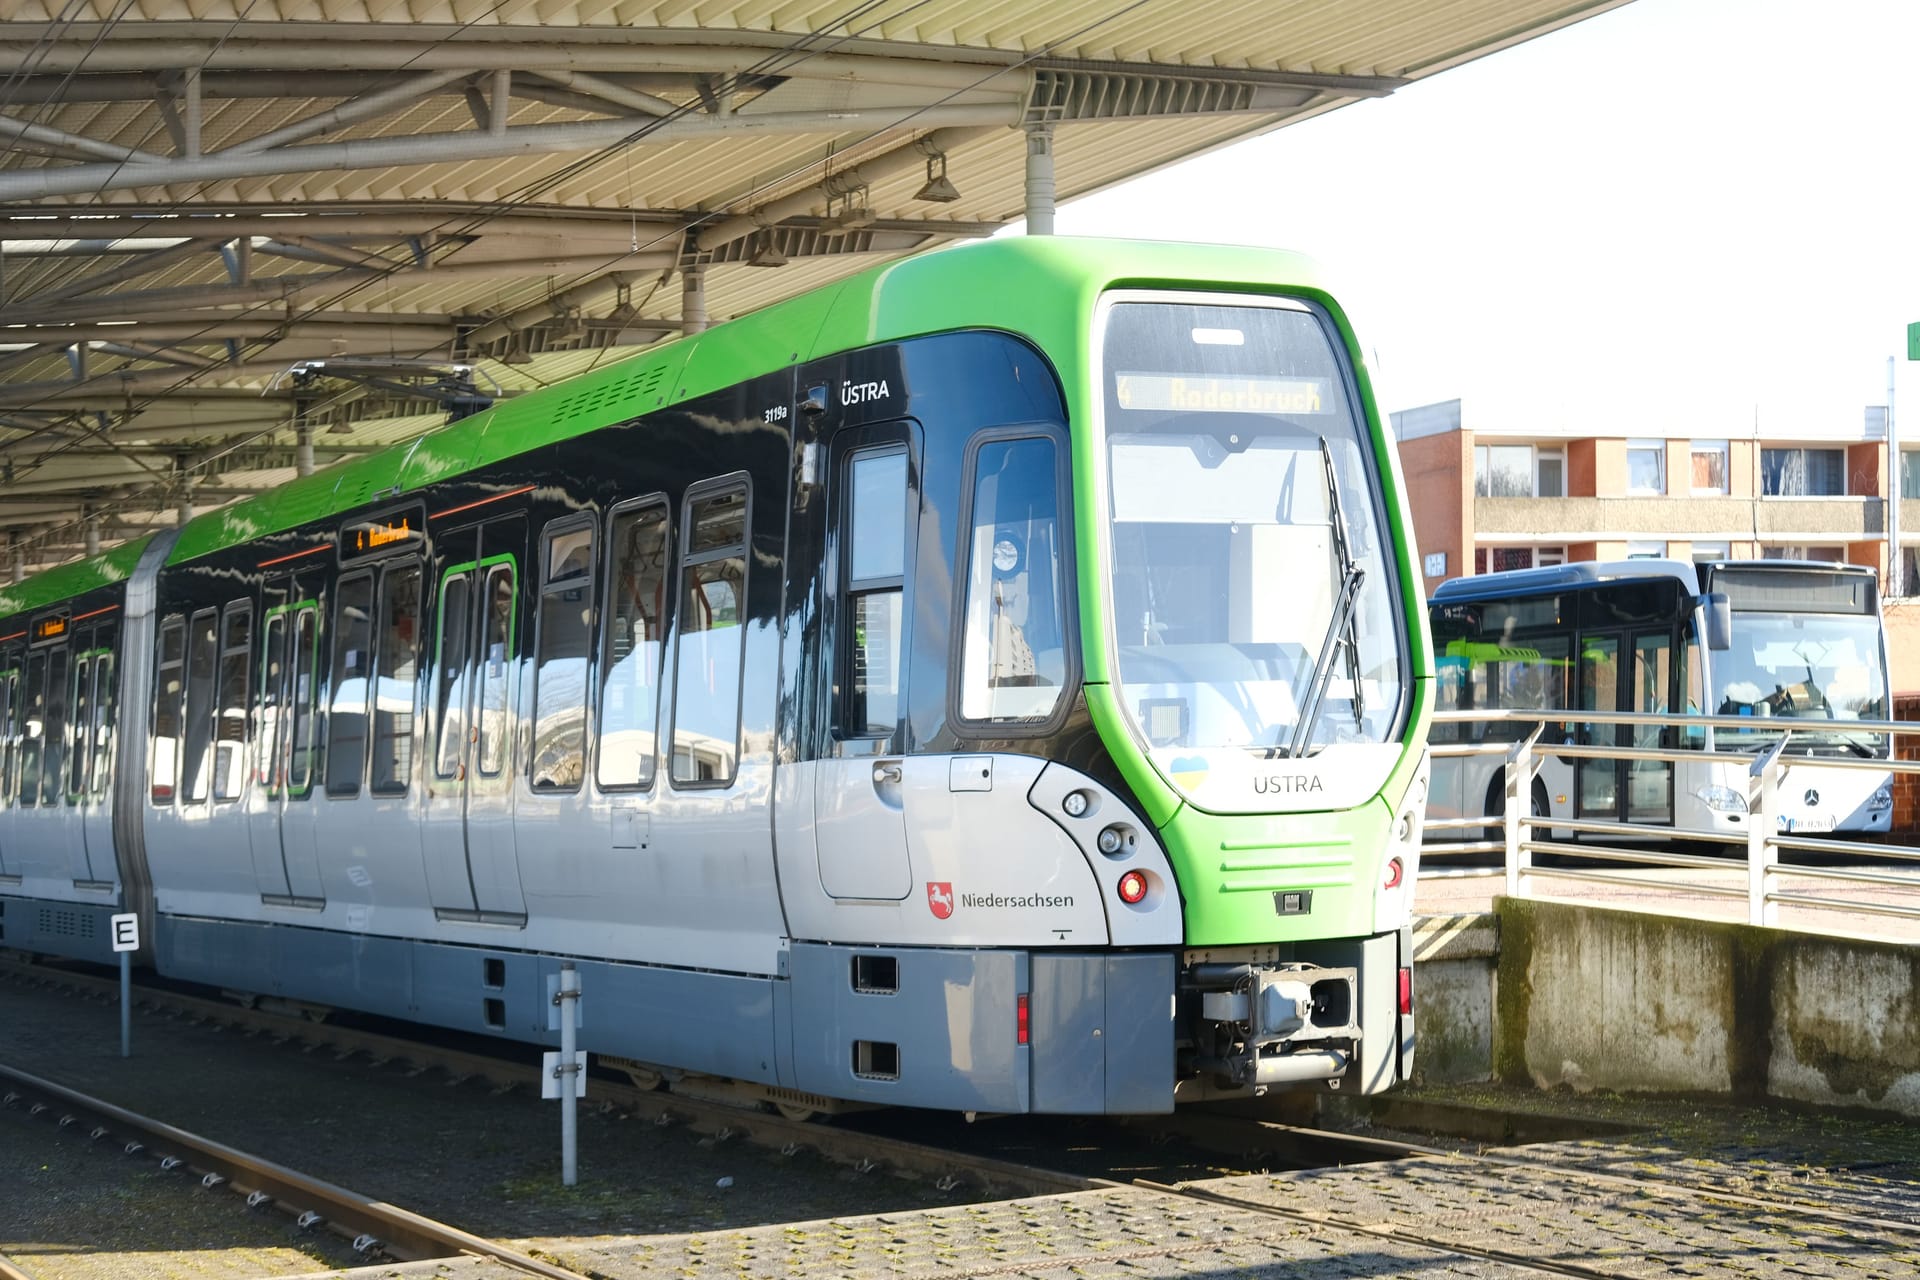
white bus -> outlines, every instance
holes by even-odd
[[[1820,757],[1891,758],[1890,734],[1839,730],[1845,721],[1889,718],[1886,647],[1875,574],[1863,567],[1784,561],[1720,561],[1696,564],[1658,558],[1501,572],[1447,581],[1429,599],[1440,709],[1599,710],[1740,717],[1752,727],[1668,729],[1549,720],[1539,742],[1756,752],[1779,740],[1784,719],[1793,721],[1784,756],[1793,761],[1779,793],[1779,829],[1796,832],[1885,832],[1891,824],[1892,773],[1818,766]],[[1531,797],[1533,817],[1625,821],[1689,831],[1745,832],[1748,768],[1739,762],[1703,759],[1697,763],[1571,759],[1543,750]],[[1503,761],[1498,755],[1435,759],[1429,816],[1499,815],[1504,807]],[[1436,724],[1433,742],[1501,742],[1525,737],[1531,724]]]

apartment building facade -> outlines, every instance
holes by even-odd
[[[1886,571],[1887,453],[1884,424],[1865,416],[1858,424],[1726,439],[1677,435],[1597,436],[1548,431],[1476,430],[1455,400],[1391,414],[1430,590],[1448,577],[1576,561],[1665,556],[1682,560],[1790,558],[1847,562]],[[1920,567],[1920,452],[1903,456],[1901,535],[1907,588],[1914,591]]]

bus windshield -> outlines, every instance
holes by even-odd
[[[1737,611],[1733,614],[1732,649],[1712,654],[1715,711],[1718,715],[1808,721],[1883,720],[1887,714],[1887,684],[1877,616]],[[1887,754],[1885,734],[1818,732],[1816,725],[1796,724],[1788,749]],[[1718,742],[1724,746],[1757,745],[1776,736],[1757,722],[1752,731],[1718,729]]]
[[[1400,629],[1372,454],[1353,412],[1329,330],[1315,313],[1300,305],[1215,305],[1167,301],[1119,303],[1109,310],[1104,346],[1115,653],[1122,700],[1137,733],[1157,753],[1237,747],[1275,756],[1341,742],[1382,742],[1395,726],[1402,698]]]

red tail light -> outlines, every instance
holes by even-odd
[[[1398,887],[1402,882],[1404,871],[1402,860],[1398,857],[1389,858],[1387,865],[1386,876],[1383,887],[1390,890]]]
[[[1401,1015],[1410,1015],[1413,1011],[1412,986],[1412,968],[1404,967],[1398,970],[1398,1010]]]
[[[1030,1023],[1029,996],[1023,993],[1017,996],[1017,1024],[1016,1043],[1020,1045],[1028,1045],[1030,1036]]]
[[[1140,903],[1146,895],[1148,888],[1148,881],[1140,871],[1128,871],[1120,878],[1117,888],[1118,895],[1124,903],[1131,905]]]

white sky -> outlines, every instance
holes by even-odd
[[[1468,427],[1562,426],[1618,434],[1750,435],[1758,424],[1768,438],[1857,427],[1865,405],[1884,404],[1888,356],[1895,356],[1902,443],[1920,444],[1920,364],[1906,361],[1905,324],[1920,320],[1920,0],[1636,0],[1627,6],[1374,100],[1355,104],[1060,208],[1058,232],[1269,245],[1305,251],[1320,260],[1356,324],[1385,411],[1461,396]]]

